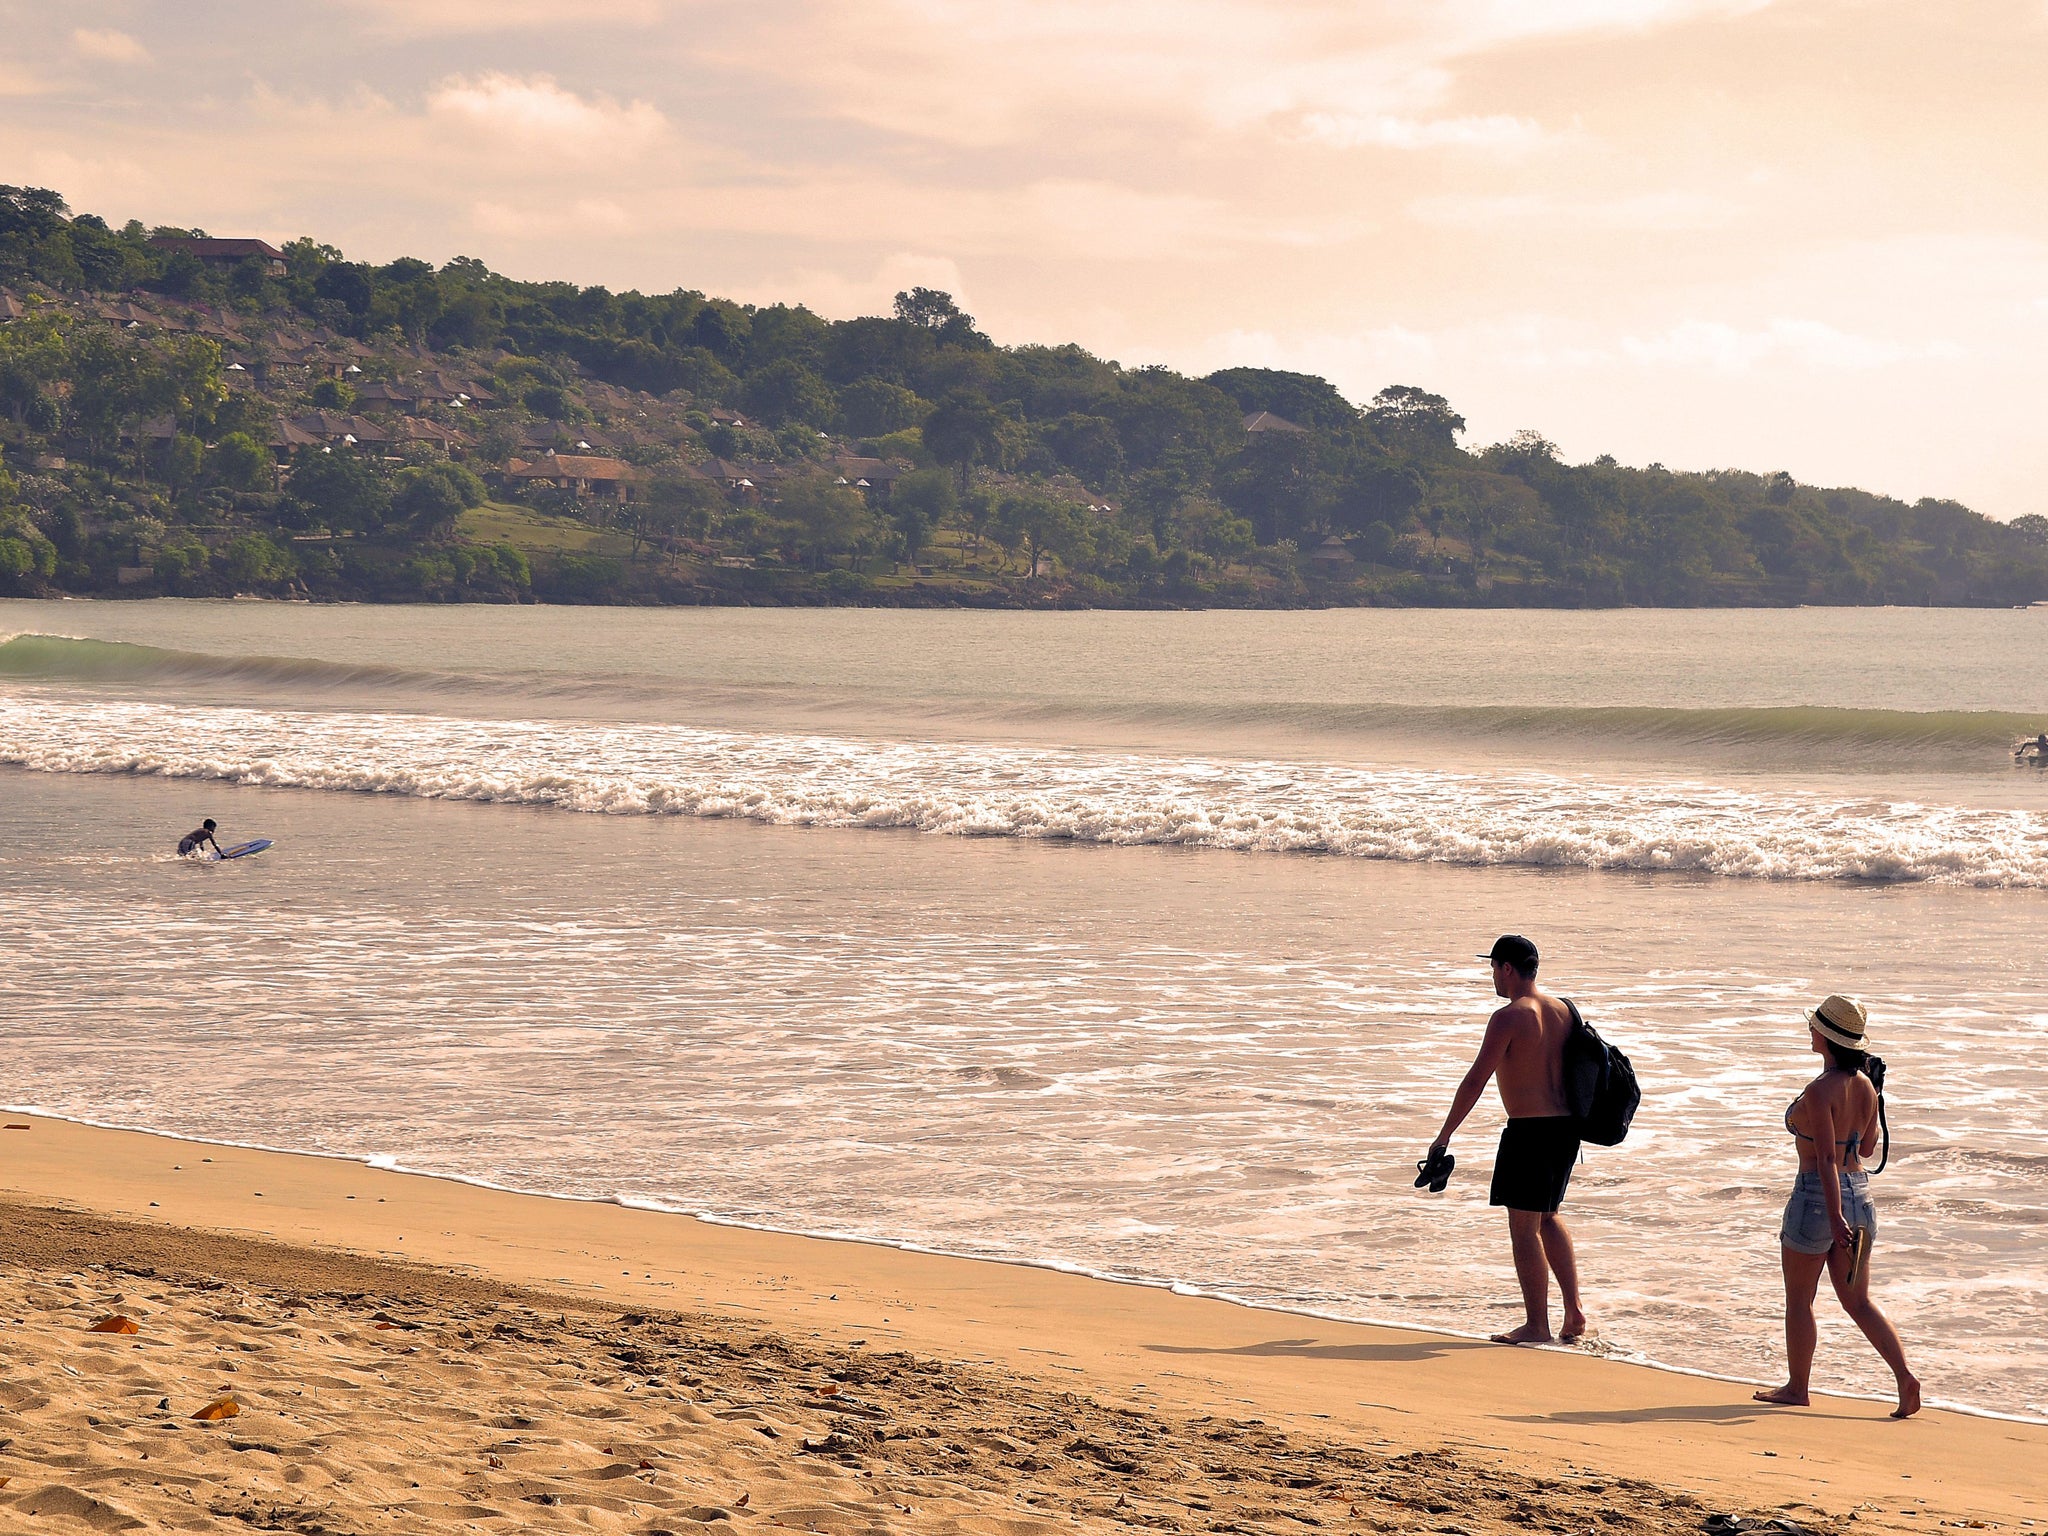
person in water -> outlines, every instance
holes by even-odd
[[[216,823],[212,818],[204,820],[201,827],[183,836],[178,843],[177,852],[179,856],[189,856],[197,852],[202,845],[211,845],[216,856],[221,855],[221,849],[215,838]]]
[[[1839,1303],[1895,1374],[1899,1398],[1893,1418],[1911,1417],[1921,1406],[1921,1384],[1908,1367],[1897,1331],[1869,1296],[1870,1257],[1878,1226],[1861,1161],[1875,1150],[1880,1127],[1879,1092],[1867,1074],[1867,1011],[1853,999],[1831,994],[1807,1018],[1812,1049],[1827,1065],[1788,1106],[1783,1120],[1798,1149],[1799,1172],[1781,1223],[1782,1263],[1786,1294],[1786,1333],[1789,1373],[1785,1386],[1753,1394],[1759,1403],[1806,1406],[1817,1335],[1814,1306],[1819,1276],[1826,1269]]]
[[[1493,1337],[1497,1343],[1550,1343],[1549,1280],[1555,1275],[1564,1305],[1559,1340],[1571,1342],[1586,1332],[1573,1240],[1558,1214],[1580,1146],[1579,1123],[1569,1112],[1564,1083],[1564,1048],[1572,1025],[1567,1005],[1536,987],[1539,954],[1535,943],[1516,934],[1499,937],[1488,955],[1495,993],[1509,1001],[1491,1016],[1476,1058],[1462,1081],[1430,1154],[1433,1162],[1448,1151],[1450,1139],[1478,1101],[1489,1079],[1494,1080],[1508,1120],[1498,1147],[1489,1202],[1507,1210],[1514,1262],[1525,1308],[1524,1325]]]

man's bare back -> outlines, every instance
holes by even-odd
[[[1569,1113],[1564,1086],[1564,1044],[1571,1026],[1570,1014],[1563,1001],[1537,989],[1508,1002],[1489,1019],[1488,1038],[1498,1038],[1501,1049],[1493,1075],[1505,1114],[1514,1119],[1563,1116]]]

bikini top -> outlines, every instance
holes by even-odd
[[[1792,1119],[1793,1113],[1804,1094],[1794,1099],[1787,1107],[1784,1114],[1785,1129],[1797,1139],[1811,1142],[1814,1138],[1798,1130]],[[1860,1134],[1853,1134],[1842,1139],[1841,1144],[1845,1152],[1857,1145],[1861,1139]]]

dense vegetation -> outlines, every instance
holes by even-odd
[[[512,281],[467,258],[366,265],[306,238],[285,247],[283,273],[258,254],[227,265],[175,242],[202,231],[114,228],[42,189],[3,187],[0,203],[0,592],[263,593],[345,597],[674,601],[1240,604],[1377,603],[1501,604],[2020,603],[2048,598],[2048,518],[2001,524],[1954,503],[1803,486],[1785,474],[1568,463],[1535,431],[1473,452],[1452,404],[1417,387],[1391,386],[1360,408],[1319,377],[1248,367],[1192,379],[1163,368],[1125,368],[1072,345],[997,347],[945,293],[913,289],[887,315],[829,322],[800,307]],[[548,484],[554,450],[617,466],[621,484]]]

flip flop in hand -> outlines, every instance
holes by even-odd
[[[1431,1193],[1441,1192],[1445,1189],[1456,1163],[1455,1156],[1444,1147],[1431,1147],[1427,1160],[1417,1163],[1418,1173],[1413,1186],[1419,1189],[1427,1186]]]

